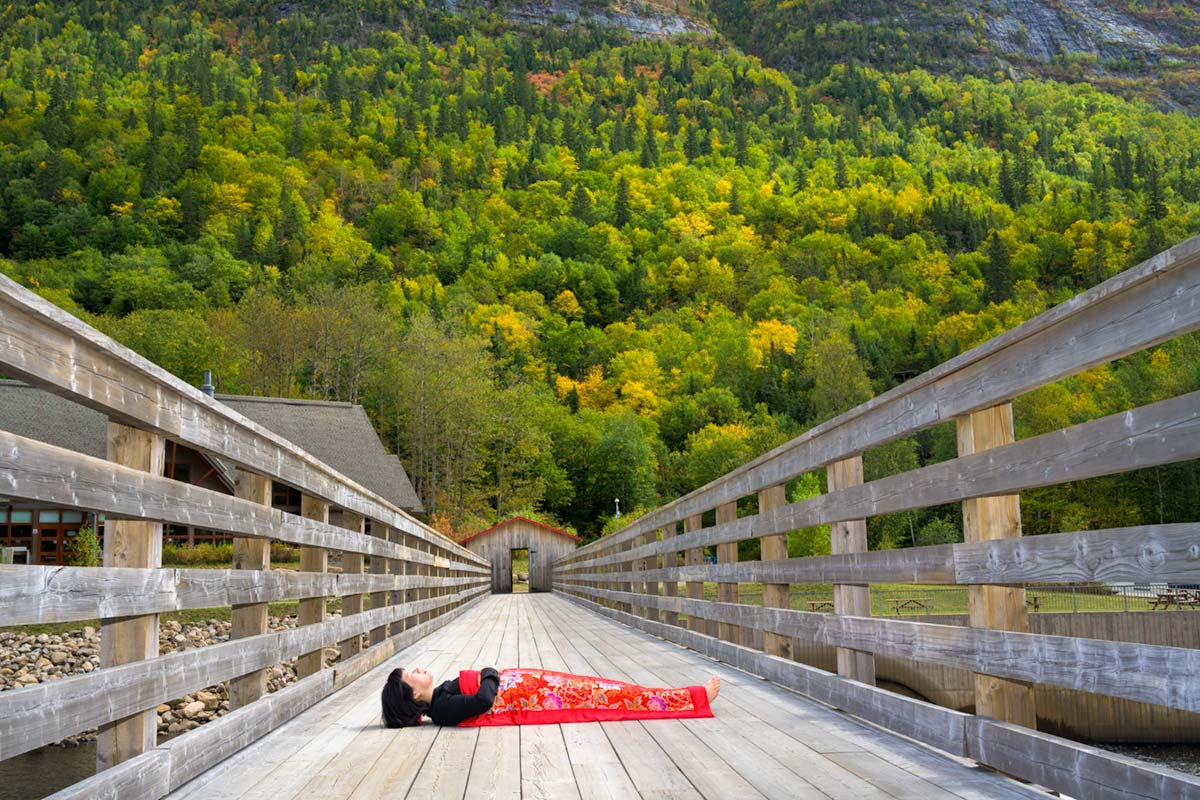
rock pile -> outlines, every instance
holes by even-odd
[[[100,667],[100,633],[89,626],[62,634],[26,634],[0,630],[0,692],[63,679],[69,676],[92,672]],[[227,687],[221,683],[157,706],[159,740],[193,729],[229,712]],[[230,639],[230,621],[211,619],[203,623],[185,624],[173,620],[161,623],[159,633],[159,654],[164,654],[216,644]],[[295,659],[267,667],[267,692],[274,692],[296,680]],[[279,631],[297,627],[296,616],[269,617],[269,630]],[[57,744],[70,745],[95,740],[95,729],[68,738]],[[337,648],[325,648],[324,661],[327,666],[337,662],[339,653]]]

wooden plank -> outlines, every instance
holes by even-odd
[[[824,800],[827,795],[818,791],[799,774],[777,761],[745,736],[744,731],[729,723],[723,713],[709,719],[655,721],[647,729],[653,733],[656,727],[672,733],[684,747],[692,740],[677,729],[683,728],[713,753],[714,760],[704,759],[710,765],[705,771],[709,773],[727,771],[726,781],[744,780],[765,797]],[[588,630],[590,635],[583,637],[589,652],[594,651],[600,657],[604,675],[648,686],[682,685],[678,675],[672,670],[667,675],[655,670],[662,658],[660,648],[642,646],[626,641],[618,643],[609,631],[601,631],[578,620],[570,626],[571,630]]]
[[[115,766],[48,796],[45,800],[125,800],[129,798],[159,798],[167,794],[170,765],[170,756],[160,750],[152,749],[147,752],[132,757]]]
[[[647,570],[643,577],[652,580],[735,580],[743,582],[835,583],[839,582],[965,584],[1064,584],[1094,582],[1187,583],[1200,582],[1200,560],[1191,555],[1191,549],[1200,536],[1200,523],[1180,523],[1052,534],[1009,539],[770,561],[675,567]],[[599,573],[587,572],[585,567],[577,572],[562,570],[557,579],[595,580]]]
[[[713,749],[707,737],[699,737],[680,720],[640,720],[640,724],[702,795],[717,797],[764,797],[753,784],[725,759],[731,755],[719,748]],[[629,674],[625,664],[614,663],[619,656],[602,638],[583,636],[569,639],[589,661],[595,675],[637,683],[637,676]],[[793,783],[791,797],[801,798],[805,796],[801,788]],[[739,759],[748,755],[743,748],[735,757]],[[756,764],[764,773],[770,770],[766,765]],[[559,639],[567,639],[560,624]]]
[[[128,716],[104,722],[98,729],[96,755],[98,773],[152,749],[156,742],[157,714],[152,706],[144,706]],[[161,566],[162,524],[153,522],[106,520],[102,560],[105,567],[157,568]],[[135,617],[101,619],[101,646],[100,661],[102,669],[156,657],[158,653],[158,615],[151,614]],[[110,461],[133,469],[160,476],[165,466],[165,449],[162,437],[110,421],[107,430],[107,454]]]
[[[300,599],[298,606],[298,626],[318,624],[326,619],[326,596]],[[322,573],[327,571],[328,551],[322,548],[302,547],[300,554],[300,571]],[[301,498],[301,517],[312,519],[328,524],[329,512],[329,504],[315,496],[303,494]],[[299,655],[296,662],[297,677],[302,679],[323,669],[323,653],[321,649]]]
[[[831,553],[839,555],[847,553],[864,552],[868,550],[866,523],[865,518],[834,523],[830,525]],[[834,610],[836,614],[856,616],[871,616],[871,609],[869,585],[861,583],[845,584],[838,583],[833,585],[834,597]],[[875,665],[873,657],[870,653],[839,647],[836,654],[839,675],[871,685],[875,685]],[[861,454],[830,464],[827,468],[828,487],[831,493],[863,484],[863,464]]]
[[[889,729],[955,754],[963,753],[963,725],[967,715],[846,679],[801,663],[783,659],[681,628],[672,628],[611,610],[583,598],[565,595],[573,602],[616,620],[685,646],[833,706],[837,707]]]
[[[820,426],[640,519],[602,541],[581,549],[573,560],[599,552],[637,534],[790,479],[827,464],[956,417],[1009,400],[1044,385],[1194,330],[1200,323],[1200,236],[1191,238],[1125,272]]]
[[[739,603],[738,586],[737,582],[718,582],[717,587],[717,596],[720,601],[730,603]],[[718,563],[735,563],[739,562],[738,553],[738,542],[718,545],[716,554]],[[725,503],[716,508],[716,521],[718,525],[735,521],[737,517],[737,506],[735,502]],[[742,633],[738,627],[727,623],[722,623],[718,628],[720,638],[738,644],[742,643]]]
[[[67,567],[30,565],[0,565],[0,617],[12,625],[73,621],[245,604],[260,604],[323,595],[338,595],[361,591],[385,593],[387,589],[434,585],[459,590],[487,584],[486,576],[472,575],[455,579],[417,576],[341,575],[326,573],[295,573],[287,571]]]
[[[342,575],[363,574],[364,566],[364,558],[362,554],[344,551],[341,556],[342,562]],[[352,591],[342,597],[342,616],[350,616],[363,612],[363,595],[361,591]],[[362,636],[357,634],[338,644],[341,658],[345,659],[358,654],[362,649]],[[348,511],[342,513],[342,526],[362,536],[364,532],[365,519],[361,515]]]
[[[7,496],[41,502],[58,507],[89,509],[115,519],[138,519],[227,532],[241,536],[267,538],[291,543],[433,562],[437,557],[349,534],[344,530],[224,494],[12,434],[0,430],[0,469],[5,472]],[[481,575],[489,571],[473,561],[474,557],[461,568]]]
[[[370,571],[372,575],[377,576],[389,575],[392,571],[392,560],[376,556],[371,556],[370,561]],[[390,593],[381,588],[372,591],[369,598],[370,608],[374,609],[386,607],[390,600]],[[388,632],[384,625],[371,631],[369,635],[369,644],[373,646],[387,638]],[[387,541],[390,530],[387,526],[377,523],[372,523],[371,530],[371,536]]]
[[[967,751],[972,758],[1007,773],[1016,775],[1072,797],[1100,800],[1171,798],[1175,800],[1195,800],[1200,797],[1200,777],[1153,765],[1146,762],[1009,723],[974,717],[969,722],[967,729]]]
[[[982,452],[954,459],[795,503],[770,512],[685,534],[678,543],[680,547],[695,548],[800,528],[955,502],[971,498],[1011,494],[1025,490],[1192,459],[1200,456],[1200,392],[1194,392]],[[607,556],[576,563],[597,566],[615,562],[625,556]],[[633,556],[648,556],[661,544],[635,548]]]
[[[790,608],[790,584],[786,582],[764,582],[762,584],[763,605],[767,607],[780,608]],[[760,553],[762,562],[787,560],[787,533],[762,537],[760,541]],[[759,512],[769,512],[786,504],[786,485],[781,484],[759,491]],[[764,651],[775,656],[790,658],[792,653],[791,640],[773,633],[766,632],[763,639]]]
[[[231,639],[238,639],[268,633],[268,605],[266,601],[247,604],[232,604]],[[262,538],[233,538],[233,570],[270,571],[270,541]],[[265,669],[231,679],[228,685],[228,695],[231,712],[258,700],[267,692],[267,673]],[[235,484],[235,495],[242,499],[270,507],[273,484],[269,478],[239,469],[236,473]]]
[[[697,514],[684,519],[684,538],[702,531],[702,516]],[[684,551],[684,564],[689,565],[699,565],[704,561],[702,548],[691,548]],[[686,585],[687,597],[694,599],[703,599],[703,582],[688,581]],[[687,620],[687,626],[689,630],[699,632],[703,630],[704,620],[688,615]],[[635,550],[645,550],[649,548],[662,547],[662,545],[655,545],[645,546]]]
[[[345,638],[354,630],[364,631],[405,610],[392,607],[363,613],[352,619],[334,618],[326,622],[164,655],[154,659],[134,662],[54,681],[0,693],[0,760],[109,722],[181,696],[193,690],[254,671],[304,653],[312,652]],[[454,607],[487,591],[481,588],[423,602],[429,607]],[[104,703],[96,703],[96,697],[104,697]]]
[[[678,596],[678,582],[677,571],[680,565],[679,554],[674,550],[666,550],[661,553],[661,560],[662,568],[658,570],[648,570],[647,572],[662,581],[662,595],[672,597]],[[676,537],[677,533],[676,525],[672,525],[661,528],[661,539],[662,543],[668,543]],[[664,611],[662,618],[668,625],[679,626],[679,618],[677,613],[672,611]],[[556,580],[566,577],[556,571]]]
[[[1034,688],[1031,683],[1011,680],[984,673],[976,673],[974,677],[976,713],[1031,728],[1037,728]],[[1029,632],[1025,588],[1018,586],[1011,587],[981,585],[968,587],[970,625],[979,628]],[[967,542],[1021,538],[1021,524],[1019,498],[1016,494],[968,499],[963,502],[964,535]],[[1011,404],[1007,403],[962,417],[956,421],[959,457],[980,453],[1013,443],[1015,436]]]
[[[863,778],[897,800],[959,800],[958,796],[944,790],[889,763],[873,753],[859,751],[855,753],[843,753],[829,754],[829,758],[853,773]]]
[[[261,699],[164,743],[159,749],[170,755],[170,789],[178,788],[210,768],[243,749],[334,692],[333,672],[326,671],[295,682]]]
[[[700,797],[692,784],[657,743],[638,722],[602,723],[598,726],[600,733],[583,733],[599,750],[579,752],[572,750],[572,763],[586,760],[592,752],[597,752],[602,762],[610,763],[609,751],[620,766],[610,771],[615,777],[610,780],[609,787],[597,786],[588,773],[579,781],[580,793],[589,796],[601,794],[608,788],[621,791],[617,796],[628,796],[625,778],[633,785],[636,797]],[[548,605],[538,609],[560,649],[562,659],[570,672],[598,675],[605,670],[582,651],[584,637],[579,637],[574,629],[568,634],[557,613],[551,612]],[[572,729],[596,729],[591,725],[564,726],[569,748],[571,742],[582,744]]]
[[[104,413],[112,419],[187,444],[200,451],[226,459],[250,471],[272,477],[339,506],[401,528],[435,545],[441,552],[480,564],[482,560],[421,524],[394,505],[346,477],[282,437],[257,424],[108,337],[5,276],[0,276],[0,362],[6,374],[20,377],[47,390]]]
[[[387,650],[389,658],[396,655],[392,662],[418,656],[422,649],[437,648],[449,631],[442,629],[446,622],[474,604],[459,607],[434,621],[431,629],[408,631],[344,664],[338,663],[333,671],[324,671],[304,680],[319,683],[332,680],[335,690],[341,685],[347,686],[339,692],[336,703],[323,705],[298,718],[290,725],[232,755],[222,752],[221,747],[199,747],[195,750],[202,761],[216,755],[216,759],[194,767],[197,773],[211,765],[215,765],[173,794],[172,798],[200,797],[204,800],[234,800],[264,780],[270,780],[273,769],[291,759],[297,750],[321,738],[324,729],[358,708],[378,710],[378,681],[363,681],[347,684],[339,680],[341,671],[376,651]],[[164,747],[183,745],[192,737],[220,724],[219,720],[168,742]],[[385,676],[391,665],[380,668],[380,674]],[[247,712],[259,709],[261,703],[247,708]],[[268,703],[278,692],[262,701]]]
[[[644,602],[672,607],[679,612],[716,621],[725,620],[748,627],[837,646],[929,662],[1012,679],[1052,685],[1193,711],[1200,711],[1200,684],[1188,677],[1200,673],[1200,651],[1185,648],[974,628],[892,619],[846,617],[793,610],[772,609],[681,598],[646,598]],[[578,595],[600,598],[619,593],[576,586]]]

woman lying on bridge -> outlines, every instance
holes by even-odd
[[[392,670],[381,696],[384,724],[390,728],[420,725],[425,714],[437,725],[466,727],[644,719],[712,717],[710,704],[720,690],[720,677],[712,676],[704,685],[679,688],[651,688],[609,679],[531,668],[499,670],[489,667],[479,671],[462,669],[457,677],[434,688],[434,675],[422,668]]]

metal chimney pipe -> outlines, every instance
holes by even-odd
[[[210,397],[214,397],[215,389],[212,383],[212,374],[211,370],[205,370],[203,374],[203,383],[201,387],[202,392],[203,392]]]

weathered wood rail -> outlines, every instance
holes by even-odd
[[[950,361],[820,426],[554,563],[554,589],[600,613],[743,668],[900,733],[1076,798],[1200,798],[1200,779],[1036,731],[1033,684],[1062,687],[1200,712],[1200,650],[1029,633],[1024,584],[1112,581],[1200,583],[1200,526],[1192,523],[1021,537],[1019,491],[1200,458],[1200,391],[1020,441],[1014,437],[1011,400],[1043,386],[1200,329],[1200,242],[1197,236]],[[878,654],[961,668],[975,673],[976,714],[964,714],[874,687],[874,658]],[[970,587],[969,627],[870,617],[866,588],[873,582],[966,585]],[[965,543],[867,553],[864,521],[871,516],[962,501]],[[960,453],[955,459],[864,483],[861,462],[863,452],[938,424],[955,422]],[[793,529],[830,524],[833,556],[787,559],[785,534]],[[833,582],[835,615],[790,609],[790,583]],[[839,648],[837,675],[790,659],[793,641],[817,642]],[[784,491],[788,481],[821,468],[828,472],[828,493],[789,504]],[[737,583],[763,583],[763,606],[738,603]],[[737,542],[762,538],[762,561],[737,562]],[[763,651],[744,646],[741,631],[762,631]],[[739,516],[739,501],[757,495],[756,513]],[[718,563],[703,564],[702,548],[716,546]],[[703,583],[717,583],[717,600],[703,600]]]
[[[101,667],[90,673],[0,693],[0,760],[98,726],[98,774],[59,793],[64,797],[161,797],[470,608],[490,591],[488,563],[294,445],[202,393],[8,279],[0,276],[0,370],[108,415],[109,459],[98,459],[0,430],[0,491],[6,497],[105,514],[104,567],[0,566],[0,622],[10,625],[101,619]],[[213,529],[235,537],[231,570],[163,569],[160,561],[163,523]],[[228,642],[159,656],[157,615],[165,611],[232,606],[232,636]],[[156,743],[155,706],[228,680],[232,712],[162,744]],[[234,497],[162,477],[164,443],[170,439],[237,466]],[[277,632],[267,630],[267,602],[299,600],[299,627]],[[268,560],[271,540],[301,546],[300,572],[271,571]],[[295,657],[300,680],[274,693],[266,693],[265,668]],[[276,480],[302,492],[302,515],[271,509],[271,486]],[[342,597],[342,617],[325,619],[326,599]],[[328,552],[342,552],[342,574],[326,573]],[[338,646],[341,658],[331,669],[323,666],[323,649]],[[342,509],[340,527],[328,523],[330,507]]]

